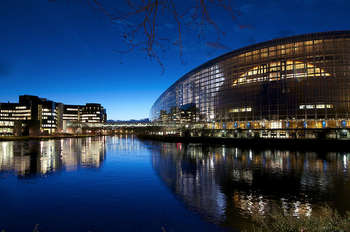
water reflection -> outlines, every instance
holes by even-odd
[[[211,221],[234,228],[241,228],[250,221],[250,216],[257,214],[264,215],[275,210],[291,213],[296,216],[316,214],[320,206],[326,203],[342,212],[350,209],[350,203],[347,199],[350,193],[349,168],[350,154],[344,153],[323,153],[270,150],[263,151],[245,150],[225,146],[213,147],[192,144],[187,145],[179,144],[161,144],[158,150],[154,150],[152,157],[153,167],[161,178],[171,189],[191,209],[197,211],[206,218]]]
[[[121,152],[121,151],[126,152],[131,152],[143,150],[145,149],[144,144],[143,144],[138,140],[136,139],[134,135],[122,134],[121,135],[117,135],[112,137],[109,137],[107,138],[109,147],[107,148],[112,151],[116,151]]]
[[[105,158],[105,137],[100,137],[96,138],[76,139],[75,138],[58,140],[38,141],[16,141],[0,142],[0,172],[15,172],[19,177],[27,176],[44,175],[58,171],[63,169],[68,170],[74,170],[80,167],[85,167],[96,168],[100,167]]]

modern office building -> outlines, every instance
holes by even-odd
[[[0,135],[7,135],[20,134],[22,129],[22,125],[31,121],[31,110],[30,106],[22,105],[18,103],[0,103]]]
[[[107,118],[106,110],[101,104],[93,103],[88,103],[85,105],[64,105],[64,107],[63,120],[75,122],[92,123],[102,123],[106,122]]]
[[[24,123],[23,128],[37,128],[37,132],[32,132],[29,134],[33,134],[45,133],[50,134],[55,133],[60,131],[62,127],[62,119],[61,115],[63,103],[56,103],[56,102],[35,96],[27,95],[19,96],[19,103],[23,109],[25,107],[30,109],[30,114],[31,116],[28,122],[28,120]],[[11,104],[13,103],[8,103]],[[27,134],[29,133],[24,133]]]
[[[242,48],[231,52],[209,61],[186,74],[166,90],[153,104],[150,115],[152,120],[164,122],[163,119],[176,118],[178,123],[180,114],[173,114],[190,103],[194,108],[196,123],[203,124],[206,128],[227,129],[265,129],[346,128],[350,126],[350,31],[335,31],[333,32],[315,33],[273,40]]]
[[[107,117],[106,110],[101,104],[93,103],[88,103],[85,105],[64,105],[63,116],[63,131],[69,133],[76,133],[81,130],[82,125],[95,126],[101,125],[107,121]]]
[[[80,105],[64,105],[63,118],[64,121],[79,122],[81,122],[81,110],[82,106]]]
[[[94,103],[88,103],[80,109],[82,113],[81,116],[81,121],[87,123],[99,123],[106,122],[107,118],[106,115],[106,111],[100,104]]]
[[[53,133],[58,132],[61,125],[60,120],[59,114],[62,104],[53,102],[46,99],[35,96],[23,95],[19,97],[19,103],[0,103],[0,135],[38,135],[42,133],[46,133],[49,134]]]
[[[18,103],[0,103],[0,136],[5,135],[15,135],[19,136],[24,135],[35,135],[59,133],[65,132],[67,124],[74,123],[78,124],[81,123],[90,124],[102,123],[106,122],[107,115],[106,114],[106,110],[99,104],[93,104],[89,103],[85,105],[66,105],[35,96],[27,95],[21,95]]]

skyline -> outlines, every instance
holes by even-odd
[[[181,64],[177,50],[172,48],[168,50],[164,59],[165,71],[163,75],[159,64],[146,58],[144,54],[138,51],[121,56],[112,50],[120,48],[117,39],[117,30],[102,13],[92,7],[84,1],[15,1],[5,0],[0,9],[0,26],[6,34],[0,38],[0,48],[2,52],[0,59],[0,77],[4,87],[0,96],[0,102],[16,102],[19,95],[27,94],[31,95],[42,96],[51,100],[71,104],[81,104],[87,102],[99,102],[107,109],[108,119],[117,120],[139,119],[149,117],[150,108],[160,94],[182,76],[199,65],[220,55],[242,47],[276,38],[315,32],[349,29],[347,12],[350,8],[350,3],[346,1],[300,1],[284,3],[251,1],[237,1],[237,8],[241,13],[236,22],[225,22],[222,26],[227,31],[227,35],[221,42],[226,46],[211,48],[212,44],[201,44],[193,46],[190,42],[185,44],[184,51],[185,64]],[[259,11],[263,6],[266,11]],[[298,10],[292,12],[290,8]]]

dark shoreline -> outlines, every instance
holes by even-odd
[[[149,135],[137,135],[138,138],[144,140],[153,140],[165,142],[176,143],[197,143],[215,145],[224,145],[235,146],[243,148],[265,149],[268,148],[284,149],[293,150],[301,150],[324,151],[346,151],[350,152],[350,140],[332,139],[276,139],[270,138],[266,139],[258,138],[234,138],[212,137],[189,137],[171,136]]]
[[[83,134],[81,135],[57,135],[39,136],[0,136],[0,142],[3,141],[18,141],[37,140],[49,140],[53,139],[72,138],[78,138],[93,137],[97,137],[102,135],[93,135],[87,134]]]
[[[222,145],[235,146],[243,148],[265,149],[268,148],[295,150],[329,151],[343,151],[350,152],[350,140],[334,139],[278,139],[270,138],[266,139],[260,138],[236,138],[214,137],[208,137],[204,136],[200,137],[192,137],[170,136],[152,135],[139,134],[135,135],[140,139],[174,143],[197,143],[215,145]],[[47,140],[67,138],[75,138],[98,137],[103,135],[81,134],[83,135],[60,135],[38,136],[12,136],[0,137],[0,141],[17,141],[40,140]]]

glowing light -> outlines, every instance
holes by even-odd
[[[298,61],[289,60],[286,62],[272,62],[268,64],[259,65],[254,67],[241,75],[238,79],[234,80],[232,86],[236,86],[241,85],[253,83],[269,81],[277,81],[282,79],[299,78],[304,78],[309,77],[313,78],[317,77],[326,76],[327,77],[332,75],[326,72],[322,69],[315,66],[309,63],[305,63]]]

